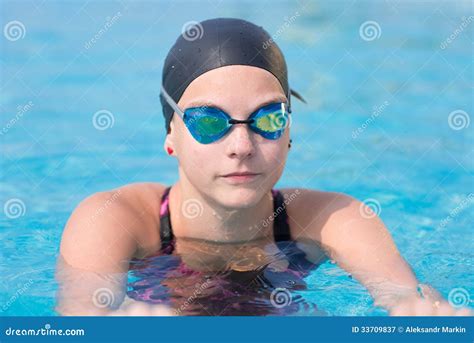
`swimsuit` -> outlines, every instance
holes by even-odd
[[[200,285],[207,285],[204,289],[199,288],[201,292],[198,298],[193,298],[193,307],[186,307],[185,311],[194,315],[241,315],[276,314],[284,311],[294,313],[299,311],[303,307],[313,306],[312,311],[316,311],[313,304],[308,303],[301,295],[292,295],[293,304],[282,309],[268,304],[271,291],[276,289],[305,290],[307,285],[302,279],[323,262],[326,258],[314,263],[306,259],[306,254],[298,248],[295,241],[291,240],[290,230],[284,197],[280,191],[272,190],[274,213],[273,237],[278,248],[281,252],[275,259],[285,259],[289,262],[287,269],[283,271],[275,271],[265,265],[255,270],[241,272],[232,270],[210,273],[196,271],[187,266],[177,254],[173,254],[176,242],[171,225],[169,205],[169,193],[171,187],[167,187],[161,199],[160,214],[160,229],[161,247],[158,253],[153,255],[154,259],[133,260],[130,267],[133,276],[137,280],[129,281],[127,295],[132,299],[154,303],[166,304],[175,308],[181,308],[176,305],[183,301],[189,300],[188,293]]]
[[[309,270],[314,268],[315,264],[308,261],[305,257],[306,254],[296,246],[296,242],[292,241],[286,208],[283,195],[279,190],[272,189],[274,217],[273,234],[274,240],[278,248],[287,255],[288,260],[290,264],[289,269],[297,272],[299,276],[304,276]],[[160,228],[161,250],[161,254],[170,254],[174,251],[175,243],[170,217],[169,202],[169,194],[171,187],[167,187],[162,196],[160,211]]]
[[[171,187],[167,187],[162,197],[160,209],[160,228],[161,248],[161,252],[165,254],[171,254],[174,249],[174,237],[171,224],[169,205],[169,194]],[[283,196],[280,191],[272,189],[273,202],[274,206],[274,212],[276,215],[274,221],[274,236],[275,242],[286,241],[291,241],[290,228],[288,222],[288,218]]]

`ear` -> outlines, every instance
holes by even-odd
[[[172,121],[171,120],[170,127],[170,131],[166,136],[164,143],[164,146],[163,146],[166,153],[172,156],[176,156],[176,150],[174,142],[174,133],[175,131],[173,127],[174,126]],[[168,149],[169,148],[171,148],[172,152],[173,153],[169,154]]]

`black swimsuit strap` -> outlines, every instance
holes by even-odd
[[[272,190],[274,215],[273,235],[276,242],[283,241],[291,241],[290,226],[289,228],[288,219],[284,198],[281,192],[277,190]],[[166,188],[162,196],[160,210],[160,227],[161,253],[170,254],[174,251],[174,237],[170,218],[169,201],[169,194],[171,186]]]
[[[171,254],[174,249],[174,235],[172,229],[170,217],[169,204],[169,193],[172,186],[168,186],[165,190],[162,196],[160,208],[160,228],[161,250],[164,253]]]
[[[291,236],[290,227],[288,223],[288,217],[286,209],[286,205],[284,201],[284,198],[281,192],[277,190],[272,190],[273,199],[274,205],[274,213],[275,217],[274,222],[274,238],[276,242],[281,241],[291,241]]]

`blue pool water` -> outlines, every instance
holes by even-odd
[[[62,2],[1,2],[0,21],[2,28],[12,21],[21,21],[24,37],[0,36],[1,100],[1,136],[0,202],[3,209],[0,220],[0,315],[54,315],[56,284],[54,274],[61,232],[71,212],[80,201],[92,193],[133,182],[150,181],[172,184],[177,179],[176,162],[163,153],[164,125],[157,93],[164,56],[186,22],[221,16],[240,17],[262,25],[272,34],[286,55],[292,86],[308,100],[307,106],[295,101],[292,128],[293,145],[284,174],[276,187],[302,187],[347,193],[361,200],[373,199],[402,254],[411,265],[421,281],[432,285],[447,298],[453,289],[461,289],[468,297],[465,303],[472,307],[474,295],[473,212],[473,126],[467,123],[473,113],[473,10],[471,1],[400,2],[396,1],[293,2],[277,1],[250,2],[209,0],[205,7],[197,3],[154,1]],[[329,260],[304,279],[308,289],[293,291],[327,315],[379,315],[387,312],[374,306],[365,289]],[[102,109],[113,115],[105,130],[97,129],[93,122],[93,115]],[[375,22],[375,36],[360,27],[368,21]]]

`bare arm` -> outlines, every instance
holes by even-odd
[[[125,297],[127,274],[130,260],[138,248],[137,226],[145,225],[141,214],[124,199],[124,194],[119,190],[97,193],[81,202],[71,216],[67,223],[62,237],[56,275],[59,285],[56,310],[63,315],[99,315],[128,314],[137,310],[124,311],[123,300],[128,299],[126,303],[130,307],[130,299]],[[150,315],[150,311],[144,309],[145,304],[140,304],[141,308],[140,314]]]
[[[400,254],[388,230],[378,216],[364,204],[346,195],[335,193],[333,200],[337,210],[328,215],[328,219],[319,234],[319,239],[330,255],[340,266],[355,277],[359,282],[365,286],[373,297],[376,304],[389,310],[391,315],[469,315],[470,311],[466,309],[457,311],[444,300],[437,291],[426,285],[420,285],[411,268]],[[331,212],[331,206],[327,209]]]

